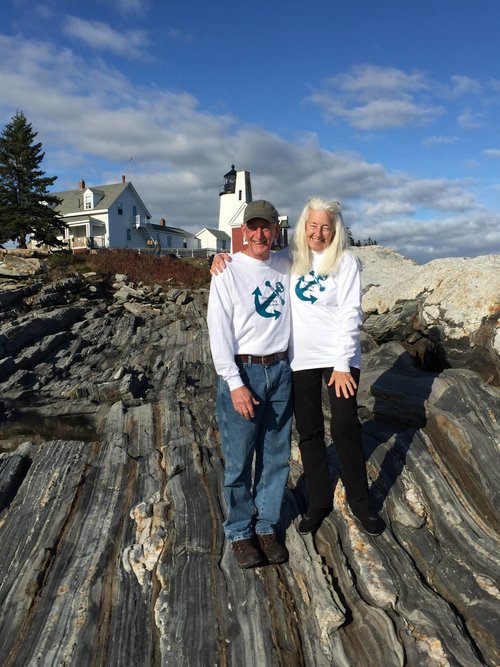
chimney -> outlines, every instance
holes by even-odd
[[[80,189],[85,189],[86,185],[85,184],[85,180],[82,179],[79,184]]]
[[[126,181],[126,176],[124,175],[122,175],[122,183],[124,184]]]
[[[165,218],[161,218],[160,220],[160,224],[161,226],[165,226],[166,224]]]

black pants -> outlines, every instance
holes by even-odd
[[[319,368],[293,372],[294,410],[307,491],[309,507],[315,509],[332,507],[332,491],[329,476],[325,440],[325,430],[322,403],[322,381],[329,382],[333,368]],[[331,433],[340,466],[341,475],[349,505],[356,515],[367,516],[370,512],[367,477],[365,461],[361,443],[361,428],[357,413],[357,403],[356,394],[348,398],[343,397],[337,398],[334,387],[327,387],[332,416]],[[360,373],[358,368],[351,368],[351,373],[358,385]]]

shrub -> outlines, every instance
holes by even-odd
[[[92,271],[103,277],[113,281],[115,274],[125,274],[129,281],[136,283],[141,282],[147,285],[158,284],[165,288],[174,286],[192,288],[208,286],[210,281],[209,265],[207,259],[184,258],[180,259],[172,255],[161,256],[125,249],[99,250],[94,254],[89,253],[73,254],[69,251],[62,250],[51,254],[45,258],[49,270],[54,278],[60,278],[72,273],[84,273]]]

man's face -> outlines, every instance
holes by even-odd
[[[247,241],[247,245],[243,251],[247,255],[256,259],[265,260],[269,258],[272,245],[279,233],[279,225],[270,223],[267,221],[259,218],[255,218],[248,221],[243,227],[243,237]]]

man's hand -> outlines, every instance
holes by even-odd
[[[334,370],[331,375],[328,386],[334,386],[337,398],[340,398],[342,394],[346,399],[354,395],[357,385],[353,377],[350,372],[343,372]]]
[[[222,273],[226,267],[226,262],[230,262],[232,257],[227,253],[220,253],[215,255],[209,272],[213,275],[217,275],[218,273]]]
[[[245,386],[240,387],[231,391],[231,397],[234,409],[247,420],[254,418],[254,406],[260,403],[254,398],[249,389]]]

